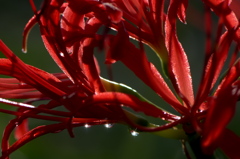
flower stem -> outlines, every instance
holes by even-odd
[[[187,134],[188,136],[189,146],[190,144],[191,149],[194,154],[196,159],[215,159],[214,155],[207,155],[203,153],[201,146],[201,137],[195,133],[190,133],[192,134]]]

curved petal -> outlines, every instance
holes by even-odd
[[[190,68],[187,57],[182,47],[182,46],[177,37],[176,29],[176,25],[177,11],[185,1],[178,0],[180,1],[171,1],[166,20],[165,28],[166,34],[166,46],[169,52],[169,73],[174,87],[179,95],[184,101],[187,106],[190,107],[192,106],[194,101],[194,97],[192,85],[192,80],[190,70]]]
[[[146,114],[147,115],[158,118],[161,118],[165,120],[178,120],[179,118],[179,117],[172,114],[166,112],[157,107],[146,102],[144,102],[140,100],[136,97],[132,95],[122,93],[114,92],[107,92],[103,93],[100,93],[91,97],[87,103],[88,104],[90,103],[88,102],[95,103],[114,103],[127,106],[138,112],[142,112]]]
[[[48,133],[52,133],[60,131],[66,128],[66,124],[64,123],[58,123],[60,124],[55,124],[44,126],[40,126],[35,128],[31,130],[26,133],[11,146],[7,146],[2,147],[2,154],[1,158],[5,159],[6,158],[12,153],[19,148],[30,141],[38,137],[39,137]],[[3,139],[7,138],[7,136],[4,136]],[[7,133],[3,133],[6,135],[7,135]],[[1,141],[4,143],[7,143],[3,141]],[[8,145],[8,141],[7,144]]]
[[[219,87],[216,93],[213,98],[210,102],[209,105],[210,105],[206,119],[204,125],[203,134],[203,138],[202,142],[204,149],[208,149],[209,148],[213,150],[216,148],[219,139],[225,128],[231,119],[234,115],[236,107],[236,104],[239,98],[240,94],[240,81],[235,81],[239,78],[240,74],[240,62],[239,62],[233,67],[232,67],[228,74]]]
[[[201,83],[199,89],[196,99],[196,104],[197,102],[201,103],[206,98],[210,91],[212,89],[218,78],[226,60],[228,56],[228,52],[233,39],[233,37],[235,30],[231,30],[226,32],[222,36],[216,50],[209,58],[207,63],[205,67],[205,69]]]
[[[83,53],[82,57],[78,57],[82,59],[84,71],[89,81],[93,86],[95,90],[95,93],[97,93],[105,91],[105,90],[101,82],[100,78],[94,58],[93,54],[94,52],[94,50],[95,40],[88,38],[86,39],[85,39],[81,45],[83,52]]]
[[[108,63],[113,63],[119,60],[120,61],[122,62],[131,70],[146,84],[150,87],[159,95],[170,104],[178,111],[181,113],[185,112],[184,108],[176,98],[158,71],[153,64],[148,61],[146,56],[144,52],[135,47],[135,45],[134,45],[128,41],[128,34],[127,36],[125,32],[119,30],[119,32],[117,36],[116,37],[112,36],[109,40],[110,44],[107,46],[110,46],[107,56],[106,61]],[[118,44],[121,43],[121,45]]]
[[[2,144],[2,154],[1,158],[4,159],[8,158],[9,156],[9,155],[22,146],[35,139],[46,134],[51,133],[57,133],[65,129],[68,129],[69,125],[68,122],[67,124],[68,119],[66,119],[66,122],[48,125],[45,125],[39,126],[31,130],[26,133],[19,139],[13,144],[10,146],[8,146],[8,141],[5,141],[6,139],[8,140],[9,136],[7,135],[11,134],[12,129],[9,127],[12,125],[15,125],[15,123],[12,123],[8,125],[3,137],[3,140],[4,144]],[[72,123],[70,123],[72,127],[83,126],[87,123],[91,125],[105,124],[110,122],[107,120],[101,120],[93,118],[87,118],[77,119],[77,118],[72,120]],[[14,128],[16,126],[12,127]]]
[[[29,83],[34,84],[38,89],[47,93],[55,98],[66,94],[63,90],[59,89],[56,85],[57,83],[55,82],[56,78],[55,78],[49,74],[43,71],[39,71],[39,74],[36,73],[27,65],[16,56],[13,53],[1,40],[0,43],[0,51],[11,60],[11,62],[7,60],[1,60],[5,62],[3,63],[1,63],[4,68],[10,71],[7,72],[5,71],[7,74],[5,75],[10,75],[14,74],[13,68],[14,69],[18,72],[20,71],[22,75],[23,76],[19,78],[25,81],[24,77],[27,77]],[[38,70],[40,69],[36,69],[34,70]],[[49,81],[53,80],[52,81],[52,82]],[[48,80],[46,79],[49,78]]]
[[[186,25],[186,12],[188,4],[188,0],[183,0],[178,9],[178,13],[177,14],[181,22],[185,23]]]
[[[44,2],[41,9],[38,14],[35,13],[38,18],[37,19],[40,26],[41,35],[45,46],[49,53],[60,68],[68,77],[73,83],[79,83],[76,81],[79,81],[84,82],[84,78],[85,78],[78,64],[73,60],[71,58],[68,52],[67,52],[65,44],[63,40],[60,25],[60,17],[62,10],[62,6],[66,7],[66,6],[63,0],[51,0],[49,1],[44,1]],[[85,83],[85,86],[87,86],[87,83]],[[84,88],[87,89],[89,88]]]
[[[224,23],[226,26],[228,30],[236,29],[237,27],[237,31],[235,33],[234,39],[239,45],[240,43],[240,36],[239,21],[235,14],[229,6],[228,1],[222,0],[203,0],[203,2],[205,2],[219,17],[223,18]]]
[[[23,35],[22,50],[25,54],[27,51],[27,43],[28,35],[30,31],[37,22],[37,17],[35,14],[28,22],[25,27],[24,30]]]

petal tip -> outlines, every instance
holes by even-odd
[[[22,48],[22,51],[23,53],[27,53],[27,49],[26,48]]]

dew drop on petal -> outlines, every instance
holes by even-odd
[[[107,128],[110,128],[114,125],[112,124],[108,123],[104,125],[106,129]]]
[[[90,128],[92,126],[88,124],[85,124],[84,127],[86,128]]]
[[[19,125],[19,123],[17,122],[15,122],[15,126],[18,127]]]
[[[25,53],[26,55],[27,51],[24,47],[23,49],[21,49],[23,53]]]
[[[64,53],[60,52],[60,56],[63,57],[64,57]]]
[[[131,130],[130,132],[132,136],[138,136],[139,134],[140,133],[134,130]]]
[[[26,83],[22,81],[21,82],[20,80],[19,85],[22,86],[26,85]]]
[[[32,140],[33,139],[37,137],[38,137],[39,133],[40,132],[33,132],[31,135]]]

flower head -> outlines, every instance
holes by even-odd
[[[35,138],[48,133],[58,132],[66,128],[73,137],[72,128],[80,126],[114,123],[126,124],[139,131],[152,132],[159,135],[188,141],[196,156],[204,158],[212,155],[216,148],[221,148],[230,158],[237,158],[240,154],[236,148],[240,141],[239,137],[226,127],[232,118],[240,95],[240,63],[238,58],[238,50],[240,42],[240,35],[239,22],[234,12],[229,6],[230,1],[216,0],[204,0],[205,8],[205,22],[207,36],[206,43],[205,61],[201,83],[195,97],[193,89],[189,61],[177,34],[177,19],[186,24],[186,13],[188,4],[188,0],[171,0],[168,4],[163,0],[70,0],[66,2],[62,0],[55,0],[45,1],[38,12],[32,0],[30,0],[34,15],[27,24],[24,31],[23,50],[26,51],[27,35],[35,23],[39,24],[42,39],[48,52],[63,72],[52,74],[26,64],[16,57],[4,43],[0,40],[0,50],[8,59],[1,59],[0,68],[1,74],[13,77],[13,78],[0,78],[0,102],[18,107],[17,111],[0,109],[0,112],[16,115],[15,119],[11,120],[5,130],[2,142],[2,158],[6,158],[16,149]],[[97,60],[94,55],[96,48],[106,51],[106,64],[113,64],[119,60],[125,65],[140,79],[181,115],[176,115],[168,112],[150,102],[128,86],[104,79],[100,75],[100,70]],[[144,48],[147,44],[158,56],[162,65],[162,74],[148,59]],[[155,125],[123,108],[129,107],[138,112],[166,121],[165,125]],[[218,28],[215,43],[211,41],[210,9],[219,17]],[[26,127],[28,118],[34,118],[55,121],[55,124],[47,125],[42,125],[31,130]],[[15,128],[18,140],[10,147],[8,141],[11,133]],[[232,59],[224,77],[220,80],[219,76],[223,69],[227,58]],[[238,46],[233,54],[229,54],[230,47],[233,42]],[[48,103],[34,106],[34,101],[48,100]],[[67,111],[60,111],[53,109],[62,105]],[[9,99],[28,99],[20,103]],[[170,131],[172,135],[166,134],[161,130]],[[116,34],[111,34],[110,29],[114,30]],[[229,137],[233,142],[229,142]]]

